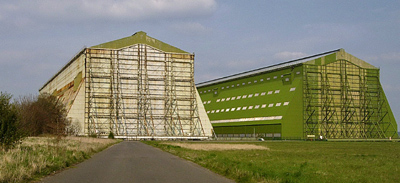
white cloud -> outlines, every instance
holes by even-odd
[[[83,10],[88,11],[91,15],[95,15],[107,17],[109,16],[114,17],[124,17],[138,19],[149,17],[189,16],[196,16],[210,13],[214,11],[216,7],[216,2],[213,0],[197,0],[193,1],[181,0],[166,0],[162,1],[158,0],[140,0],[134,1],[130,0],[108,1],[103,1],[99,2],[95,0],[84,0],[83,3]]]
[[[383,87],[385,92],[400,92],[400,86],[398,85],[388,84],[384,84]]]
[[[384,53],[376,55],[367,56],[365,60],[377,62],[382,63],[395,63],[397,64],[400,60],[400,52],[387,52],[389,53]]]
[[[300,58],[307,56],[308,55],[302,52],[293,52],[285,51],[283,52],[279,52],[275,54],[274,53],[274,57],[275,59],[284,60],[289,60],[293,59]]]
[[[400,59],[400,52],[392,52],[390,53],[385,53],[381,55],[381,59],[386,60],[392,61],[396,60],[394,61],[399,61]]]
[[[129,0],[57,0],[59,1],[49,0],[33,1],[15,0],[17,1],[4,2],[0,3],[0,12],[3,12],[3,16],[9,17],[13,19],[17,19],[21,17],[31,18],[37,21],[47,20],[48,21],[74,21],[100,19],[108,19],[128,21],[133,21],[153,19],[180,18],[209,16],[211,14],[216,10],[216,4],[215,0],[193,0],[189,1],[185,0]]]
[[[181,33],[193,35],[194,33],[195,35],[207,33],[211,31],[211,28],[206,27],[201,24],[197,22],[182,22],[180,23],[176,23],[171,25],[171,28],[176,31]]]

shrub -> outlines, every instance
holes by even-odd
[[[113,132],[110,131],[109,135],[108,136],[109,139],[114,139],[114,135]]]
[[[0,148],[7,151],[10,147],[11,148],[17,143],[21,140],[22,136],[18,129],[18,114],[16,109],[14,105],[10,103],[11,95],[7,94],[5,94],[1,92],[0,95]]]
[[[19,102],[18,107],[19,114],[21,118],[21,127],[26,134],[32,136],[37,136],[43,134],[62,135],[66,135],[66,127],[69,123],[66,117],[66,110],[62,102],[58,100],[55,96],[47,94],[41,94],[37,97],[25,97],[21,98]]]

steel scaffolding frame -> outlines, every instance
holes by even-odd
[[[95,134],[105,136],[112,132],[117,136],[122,136],[127,138],[180,137],[201,137],[205,135],[200,119],[197,107],[196,92],[194,81],[194,56],[190,54],[166,53],[145,44],[138,44],[118,50],[109,49],[89,48],[85,51],[85,94],[86,98],[85,107],[85,133],[89,135]]]
[[[326,138],[387,138],[388,134],[393,134],[397,132],[392,124],[388,114],[388,110],[385,99],[383,96],[379,78],[379,69],[370,69],[362,68],[346,60],[338,60],[334,62],[326,65],[318,65],[304,64],[303,67],[304,72],[303,79],[304,115],[304,139],[309,135],[322,136]]]

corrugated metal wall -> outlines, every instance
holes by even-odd
[[[107,135],[111,132],[118,136],[124,136],[128,137],[137,136],[149,137],[150,136],[208,136],[212,133],[204,130],[199,115],[196,98],[196,90],[193,79],[194,76],[193,71],[194,56],[190,54],[186,54],[166,53],[144,44],[137,44],[120,50],[98,49],[87,49],[86,56],[86,85],[85,126],[85,134],[94,134]]]

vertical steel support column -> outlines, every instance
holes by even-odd
[[[149,91],[149,80],[147,70],[147,50],[146,45],[143,45],[139,44],[138,47],[138,67],[139,77],[138,90],[139,94],[138,109],[138,116],[139,114],[138,121],[139,130],[138,135],[154,136],[154,126],[151,108],[151,97]]]
[[[115,121],[116,114],[115,109],[116,106],[114,105],[115,103],[114,97],[115,93],[115,87],[114,83],[115,79],[114,61],[113,56],[113,51],[110,51],[109,60],[110,67],[109,74],[110,75],[109,78],[109,94],[108,98],[109,102],[109,131],[108,133],[116,131],[116,125],[117,121]]]
[[[85,74],[88,79],[85,81],[89,82],[86,85],[86,97],[85,101],[87,100],[86,104],[86,109],[87,119],[86,117],[87,123],[87,134],[90,135],[96,134],[97,136],[97,127],[98,129],[97,120],[97,116],[98,116],[96,108],[95,95],[93,90],[93,86],[92,57],[92,51],[91,49],[87,49],[85,63],[86,61],[86,70]]]
[[[203,129],[202,123],[200,119],[198,107],[197,102],[197,97],[196,88],[194,80],[194,55],[190,55],[190,62],[191,68],[190,66],[191,71],[190,73],[191,75],[190,86],[191,98],[190,96],[191,102],[191,120],[190,120],[192,124],[190,126],[190,131],[193,136],[205,136],[204,127]]]

